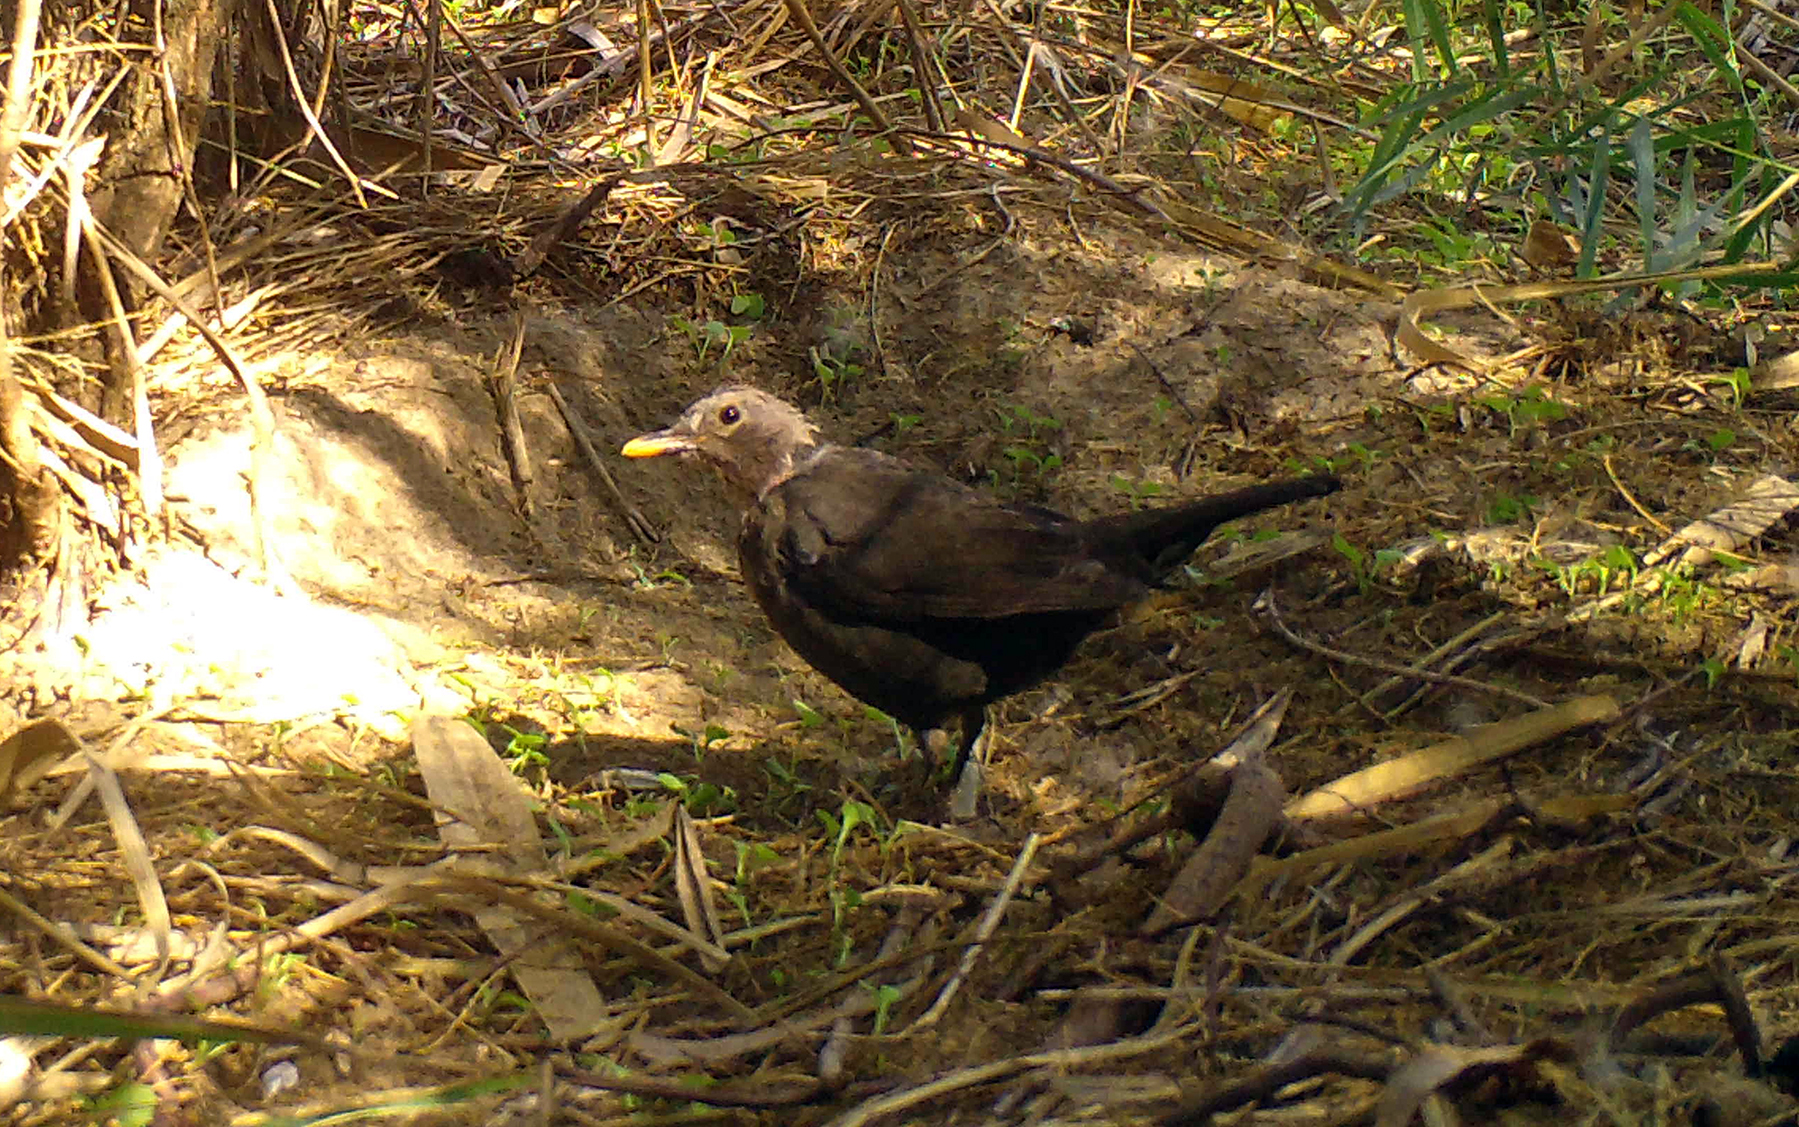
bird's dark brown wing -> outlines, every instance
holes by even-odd
[[[771,491],[748,517],[746,533],[758,539],[783,581],[807,602],[841,620],[900,623],[932,619],[990,619],[1024,614],[1114,608],[1144,595],[1145,584],[1095,558],[1076,523],[1043,509],[1006,506],[979,492],[872,451],[830,448]]]

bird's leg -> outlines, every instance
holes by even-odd
[[[990,753],[992,728],[988,721],[986,708],[967,709],[962,716],[962,735],[960,752],[956,759],[953,773],[954,789],[951,796],[950,808],[951,818],[958,820],[968,820],[974,816],[987,760]]]

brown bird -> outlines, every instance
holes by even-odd
[[[1328,475],[1285,480],[1161,508],[1083,521],[1037,506],[1012,504],[886,454],[824,442],[799,409],[748,386],[726,386],[692,404],[672,427],[628,441],[625,456],[693,455],[715,467],[744,510],[738,545],[743,576],[777,632],[812,666],[851,694],[914,729],[933,752],[942,755],[947,721],[960,718],[963,738],[954,770],[958,779],[989,703],[1031,686],[1061,668],[1081,641],[1120,608],[1147,595],[1221,524],[1278,505],[1334,492],[1341,483]]]

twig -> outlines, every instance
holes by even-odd
[[[511,476],[521,511],[528,519],[531,507],[529,490],[533,477],[530,455],[517,405],[517,389],[516,378],[524,340],[524,310],[515,307],[512,339],[496,359],[494,370],[490,378],[490,389],[501,426]]]
[[[1289,628],[1279,614],[1271,589],[1264,591],[1251,607],[1262,611],[1279,636],[1295,646],[1345,664],[1360,666],[1403,677],[1428,680],[1441,684],[1454,685],[1510,698],[1540,709],[1550,707],[1548,702],[1519,690],[1455,675],[1412,669],[1393,663],[1340,650],[1303,638]]]
[[[817,27],[805,0],[784,0],[789,13],[806,34],[831,71],[852,95],[869,119],[878,133],[888,133],[893,129],[878,103],[857,80],[832,50]],[[910,155],[912,147],[903,134],[894,133],[894,142],[897,149]]]
[[[259,557],[270,586],[281,593],[295,593],[299,590],[276,555],[267,488],[273,471],[274,417],[264,390],[244,366],[230,345],[153,270],[113,236],[106,228],[96,221],[91,224],[89,237],[97,239],[117,261],[161,298],[183,313],[244,388],[252,424],[251,465],[247,480],[250,496],[252,519]]]
[[[941,1018],[960,989],[987,941],[991,938],[1036,854],[1041,838],[1038,833],[1032,832],[1022,847],[1002,888],[996,895],[977,926],[973,942],[966,948],[955,972],[931,1006],[910,1028],[914,1032],[933,1027]]]
[[[163,505],[162,461],[157,448],[142,364],[138,361],[138,347],[112,265],[94,234],[92,214],[83,206],[80,216],[86,233],[85,242],[111,315],[110,324],[114,338],[112,361],[128,380],[131,396],[136,453],[137,482],[145,516],[156,518]],[[117,534],[122,542],[129,533],[122,520]]]
[[[1649,512],[1623,483],[1619,478],[1612,464],[1612,456],[1608,453],[1602,459],[1602,464],[1617,491],[1629,505],[1653,525],[1665,536],[1673,535],[1673,529]]]
[[[1082,166],[1053,152],[1032,145],[1017,145],[980,136],[957,134],[938,134],[924,130],[901,127],[899,133],[948,144],[957,151],[965,153],[963,146],[972,144],[1009,152],[1063,171],[1122,200],[1138,212],[1171,223],[1177,222],[1157,205],[1141,197],[1137,190],[1127,188],[1110,177]],[[791,4],[799,0],[786,0]]]
[[[579,200],[564,209],[551,225],[535,236],[529,246],[509,263],[515,278],[524,278],[537,270],[551,249],[573,234],[586,220],[601,201],[605,200],[624,178],[619,175],[614,175],[596,184]]]
[[[1182,409],[1192,423],[1197,426],[1201,420],[1179,391],[1173,386],[1160,366],[1155,363],[1136,342],[1126,342],[1130,346],[1150,369],[1162,387]]]
[[[0,189],[6,185],[32,102],[31,90],[33,70],[36,57],[35,47],[41,11],[41,0],[22,0],[15,6],[15,24],[4,111],[0,113]]]
[[[949,1073],[925,1083],[867,1101],[829,1122],[825,1127],[861,1127],[879,1118],[900,1113],[920,1105],[942,1106],[940,1101],[960,1091],[1032,1069],[1044,1068],[1061,1072],[1078,1067],[1099,1065],[1150,1054],[1186,1039],[1198,1031],[1197,1025],[1190,1023],[1168,1031],[1084,1048],[1052,1050],[994,1061]]]
[[[629,528],[641,541],[651,544],[659,542],[662,536],[641,512],[627,500],[601,459],[583,423],[554,383],[549,383],[546,389],[560,411],[577,446],[615,499]]]
[[[1291,690],[1284,689],[1257,710],[1234,745],[1243,744],[1247,749],[1232,772],[1230,789],[1206,837],[1181,868],[1140,929],[1141,935],[1154,936],[1172,928],[1209,918],[1219,910],[1281,818],[1287,791],[1282,779],[1266,762],[1263,750],[1272,743],[1291,700]]]
[[[283,25],[275,0],[266,0],[266,4],[272,36],[278,48],[292,95],[311,132],[346,179],[359,207],[366,209],[369,205],[362,187],[362,179],[352,170],[327,134],[308,101],[294,66],[290,48],[282,31]]]
[[[1291,1084],[1311,1077],[1332,1074],[1384,1081],[1394,1068],[1391,1058],[1384,1054],[1333,1047],[1323,1047],[1285,1061],[1263,1066],[1243,1078],[1205,1093],[1162,1121],[1162,1127],[1211,1127],[1217,1114],[1265,1099]]]

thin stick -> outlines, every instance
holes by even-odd
[[[1034,831],[1028,837],[1017,857],[1005,883],[990,904],[976,930],[974,940],[964,951],[956,971],[932,1005],[911,1027],[913,1032],[933,1027],[942,1017],[972,970],[986,942],[991,938],[1013,898],[1040,844],[1040,835]]]
[[[39,0],[23,0],[17,6],[15,28],[4,111],[0,115],[0,187],[6,185],[31,104],[31,83],[41,8]]]
[[[282,22],[275,0],[265,0],[274,33],[273,37],[279,49],[288,82],[297,105],[308,123],[309,129],[347,180],[359,207],[367,209],[369,205],[362,189],[362,180],[349,166],[325,131],[318,117],[309,104],[295,68],[286,38],[281,32]]]
[[[853,96],[879,133],[888,133],[892,128],[877,102],[849,71],[832,50],[820,32],[804,0],[784,0],[787,8],[795,21],[799,24],[836,78]],[[902,135],[894,134],[895,148],[910,155],[912,146]]]
[[[578,448],[611,493],[621,510],[631,531],[644,543],[660,542],[661,536],[643,514],[627,500],[598,454],[583,423],[554,383],[549,383],[548,392],[560,411]]]
[[[1458,686],[1510,698],[1540,709],[1551,707],[1549,703],[1530,694],[1504,686],[1455,675],[1410,668],[1379,659],[1340,650],[1303,638],[1289,628],[1278,612],[1271,591],[1265,591],[1252,606],[1260,609],[1278,634],[1293,645],[1345,664],[1364,667],[1410,679],[1417,679]]]

